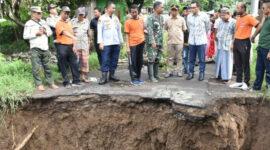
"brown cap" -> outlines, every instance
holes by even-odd
[[[177,5],[172,5],[171,8],[171,10],[175,9],[173,10],[179,10],[179,6]]]

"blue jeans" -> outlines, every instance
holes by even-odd
[[[202,45],[189,45],[190,55],[189,72],[190,75],[194,75],[194,69],[197,53],[198,55],[199,63],[200,75],[204,75],[205,69],[205,54],[206,44]]]
[[[262,82],[263,84],[264,74],[266,70],[266,79],[267,85],[270,85],[270,62],[267,58],[267,55],[269,51],[269,49],[261,48],[263,47],[258,47],[257,54],[256,71],[256,79],[254,83],[253,89],[256,90],[261,90]]]
[[[118,63],[119,56],[120,50],[120,45],[111,45],[109,46],[104,46],[104,48],[102,52],[102,60],[101,71],[104,72],[112,71],[116,70]]]
[[[183,55],[183,61],[184,67],[183,71],[186,72],[188,71],[188,67],[189,59],[188,60],[189,56],[189,46],[185,46],[184,44],[183,48],[183,52],[182,57]]]

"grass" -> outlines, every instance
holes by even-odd
[[[35,87],[30,63],[26,63],[21,60],[6,61],[3,55],[0,52],[0,112],[3,113],[15,112],[19,105],[20,105],[28,101],[30,96],[35,91]],[[55,80],[62,78],[55,64],[52,67],[53,75]],[[41,75],[43,83],[45,81],[44,76],[45,75]]]
[[[97,54],[96,52],[91,52],[89,58],[89,66],[91,71],[97,71],[100,67],[100,66]]]

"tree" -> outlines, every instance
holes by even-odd
[[[139,5],[139,13],[141,11],[142,7],[146,5],[153,4],[153,0],[125,0],[128,7],[129,9],[132,4],[136,4]]]
[[[62,6],[66,5],[70,7],[74,15],[75,10],[79,7],[77,6],[86,5],[87,3],[87,1],[83,0],[71,0],[67,1],[63,0],[5,0],[3,1],[1,0],[1,12],[5,18],[15,23],[19,26],[22,27],[24,27],[25,22],[29,19],[31,14],[30,10],[31,6],[40,6],[44,12],[44,16],[49,15],[47,14],[49,13],[44,10],[47,10],[49,4],[52,3],[59,4],[57,5]]]

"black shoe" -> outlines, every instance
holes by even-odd
[[[184,74],[188,74],[188,71],[184,71]]]
[[[200,75],[198,79],[199,81],[203,81],[204,79],[204,75]]]
[[[194,75],[189,74],[186,79],[186,80],[190,80],[194,78]]]
[[[107,83],[107,72],[102,72],[102,77],[99,82],[99,85],[103,85]]]
[[[110,71],[109,78],[110,81],[116,82],[120,81],[120,80],[116,78],[114,74],[115,74],[115,71]]]

